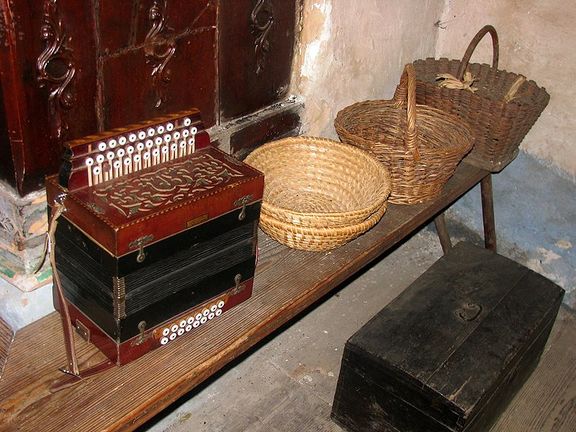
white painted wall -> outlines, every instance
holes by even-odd
[[[336,138],[333,121],[339,110],[356,101],[378,98],[390,98],[397,84],[404,65],[416,58],[434,56],[438,29],[433,25],[442,15],[445,0],[305,0],[300,46],[296,56],[292,92],[304,96],[303,133]]]
[[[436,51],[436,57],[461,58],[471,38],[484,24],[492,24],[499,34],[500,46],[499,68],[524,75],[546,88],[551,97],[549,105],[521,144],[521,148],[531,155],[565,172],[572,181],[576,180],[576,86],[574,82],[576,59],[574,48],[576,41],[576,2],[561,0],[484,0],[480,1],[458,0],[448,0],[441,22]],[[486,36],[471,61],[491,63],[491,52],[490,37]]]

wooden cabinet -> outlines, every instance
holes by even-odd
[[[64,141],[191,107],[200,108],[206,127],[225,123],[272,105],[286,97],[290,78],[299,0],[96,0],[0,0],[0,178],[11,184],[22,194],[42,188],[45,174],[57,171]],[[296,128],[299,122],[291,121],[270,129],[269,138],[288,133],[283,127]]]
[[[220,87],[221,91],[220,106],[222,117],[228,119],[253,112],[282,98],[287,94],[290,78],[297,2],[282,0],[222,0],[223,6],[220,17]]]

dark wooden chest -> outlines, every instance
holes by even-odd
[[[525,381],[537,364],[557,314],[564,292],[560,287],[538,274],[504,257],[462,242],[436,263],[400,295],[348,340],[345,349],[332,414],[336,421],[350,431],[425,431],[429,432],[466,431],[486,431]]]

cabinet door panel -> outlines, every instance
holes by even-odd
[[[2,7],[8,22],[2,24],[5,32],[0,54],[5,123],[8,127],[14,174],[6,177],[15,179],[17,188],[21,194],[37,189],[43,184],[44,174],[57,171],[64,140],[79,137],[92,132],[96,126],[95,91],[96,68],[94,32],[91,3],[72,0],[45,1],[3,1]]]
[[[220,0],[219,36],[220,85],[220,105],[222,117],[229,118],[247,114],[277,101],[286,95],[288,89],[291,71],[297,6],[299,1],[273,0]]]
[[[209,1],[188,1],[180,0],[143,2],[154,7],[161,5],[155,11],[155,21],[147,22],[147,32],[139,30],[142,39],[132,48],[104,55],[102,59],[104,129],[114,128],[160,115],[192,107],[200,108],[206,127],[215,124],[216,72],[215,34],[216,10]],[[139,24],[138,29],[144,27]]]
[[[196,32],[203,27],[213,27],[215,23],[215,0],[124,0],[120,3],[116,0],[100,0],[99,15],[99,25],[101,52],[105,55],[117,54],[119,51],[132,48],[137,48],[146,42],[147,35],[152,31],[153,24],[157,17],[163,21],[163,37],[181,36],[185,33]]]

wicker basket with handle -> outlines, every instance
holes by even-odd
[[[399,204],[411,204],[425,201],[437,197],[447,180],[451,177],[460,161],[472,146],[473,135],[468,125],[455,117],[434,108],[415,104],[415,77],[413,65],[407,64],[393,100],[373,100],[356,103],[341,110],[335,120],[335,128],[342,141],[365,149],[371,152],[389,169],[392,180],[392,191],[388,202]]]
[[[436,59],[432,58],[414,61],[417,82],[416,97],[418,103],[432,106],[459,117],[470,125],[475,135],[474,148],[466,158],[466,162],[493,172],[498,172],[516,157],[520,143],[548,104],[549,96],[545,89],[540,87],[533,81],[526,80],[524,76],[498,69],[499,51],[498,35],[494,27],[486,25],[474,36],[461,60]],[[480,40],[488,33],[492,38],[493,54],[492,66],[486,64],[468,63]],[[447,73],[455,78],[450,80],[454,85],[447,85],[438,80],[439,75],[446,76]]]

